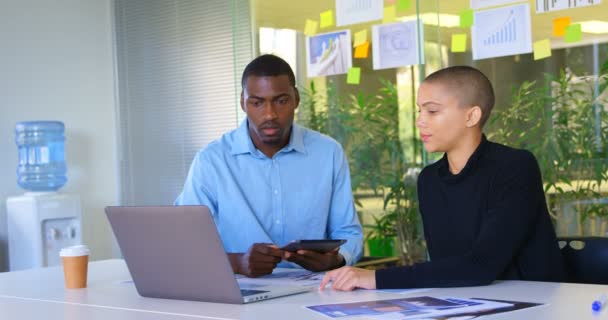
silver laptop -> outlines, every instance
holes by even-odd
[[[106,207],[105,210],[137,290],[141,296],[148,297],[238,304],[252,302],[310,291],[311,287],[289,286],[240,286],[233,272],[208,208],[204,206],[163,206],[161,207]]]

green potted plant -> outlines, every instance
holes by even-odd
[[[366,224],[362,226],[368,230],[368,232],[365,238],[368,246],[370,256],[375,257],[388,257],[394,255],[394,244],[397,236],[396,227],[396,212],[392,212],[379,217],[373,214],[374,224]]]
[[[578,77],[563,69],[558,76],[546,75],[544,83],[525,82],[514,91],[511,105],[503,110],[496,113],[491,120],[489,137],[493,140],[531,151],[538,160],[545,186],[548,207],[557,225],[558,235],[606,235],[606,217],[608,217],[608,200],[602,192],[602,184],[608,184],[608,118],[602,108],[608,103],[605,90],[608,85],[608,62],[597,77]],[[587,223],[597,224],[599,220],[599,226],[585,227]]]
[[[372,254],[384,256],[393,254],[395,239],[399,240],[399,251],[405,263],[412,263],[424,258],[422,238],[415,186],[416,174],[419,170],[415,164],[408,164],[402,147],[402,142],[399,131],[399,111],[396,85],[387,81],[381,81],[382,85],[377,94],[367,95],[361,92],[344,97],[337,94],[335,87],[330,85],[325,92],[319,93],[311,82],[310,89],[304,91],[298,120],[311,128],[322,132],[338,140],[344,148],[349,160],[353,191],[360,214],[366,212],[360,199],[364,194],[371,194],[382,199],[382,214],[373,217],[375,224],[366,224],[365,228],[368,232],[367,238]]]

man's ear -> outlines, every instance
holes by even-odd
[[[297,109],[298,105],[299,107],[300,99],[299,90],[294,86],[295,95],[295,99],[296,105],[294,109]]]
[[[240,97],[240,103],[241,109],[244,111],[242,112],[246,112],[245,108],[244,97],[244,92],[242,89]]]
[[[483,112],[479,106],[472,106],[467,112],[466,126],[470,128],[479,125],[482,115]]]

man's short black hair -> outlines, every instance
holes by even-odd
[[[265,77],[266,76],[276,76],[287,75],[292,86],[295,87],[295,76],[291,68],[287,62],[280,57],[270,54],[264,54],[254,59],[248,64],[243,72],[242,79],[242,88],[244,89],[249,76]]]
[[[447,90],[451,90],[458,98],[460,106],[479,106],[483,112],[480,120],[480,125],[482,128],[489,118],[495,102],[494,90],[490,81],[482,72],[475,68],[468,66],[452,66],[437,71],[425,78],[424,82],[431,83],[440,83],[445,86]]]

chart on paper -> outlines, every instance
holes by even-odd
[[[568,9],[587,6],[600,4],[601,0],[536,0],[536,12],[539,13]]]
[[[483,41],[484,46],[487,46],[517,41],[516,40],[518,39],[517,35],[516,20],[515,16],[514,11],[511,11],[508,18],[506,22],[489,34]]]
[[[528,53],[532,51],[531,38],[531,31],[529,5],[525,4],[479,11],[475,12],[475,24],[472,28],[473,44],[473,57],[475,60],[501,56]]]

